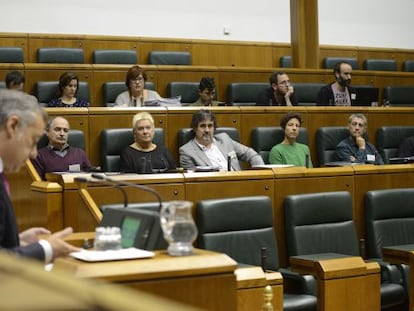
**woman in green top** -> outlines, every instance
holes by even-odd
[[[283,141],[272,148],[269,156],[269,160],[270,164],[290,164],[296,166],[303,166],[307,167],[312,168],[313,166],[311,159],[309,147],[307,145],[296,142],[299,132],[301,125],[303,121],[299,113],[293,112],[289,112],[288,114],[282,117],[280,124],[283,130],[285,136]]]

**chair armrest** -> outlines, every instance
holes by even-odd
[[[305,294],[317,296],[317,282],[315,277],[311,275],[302,275],[285,268],[280,268],[278,271],[282,274],[284,281],[284,288],[286,293]]]
[[[385,282],[390,283],[399,284],[403,284],[404,280],[403,279],[403,274],[402,272],[397,265],[391,264],[387,262],[380,260],[374,259],[373,261],[379,262],[378,263],[381,269],[381,283]]]

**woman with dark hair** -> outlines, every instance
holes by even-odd
[[[149,101],[160,100],[161,98],[159,94],[156,91],[145,89],[146,74],[142,68],[136,65],[130,68],[127,72],[125,84],[129,90],[125,91],[118,95],[115,101],[115,107],[135,107],[144,106],[144,102]]]
[[[47,107],[89,107],[89,103],[87,100],[76,97],[79,85],[79,79],[76,73],[72,72],[65,72],[60,76],[57,94],[57,98],[52,99],[49,103]]]
[[[301,115],[296,112],[289,112],[281,118],[280,125],[284,131],[284,140],[272,148],[269,155],[269,164],[281,164],[285,165],[288,164],[296,166],[304,166],[312,168],[313,166],[311,159],[309,147],[307,145],[296,142],[298,137],[300,128],[303,122]]]

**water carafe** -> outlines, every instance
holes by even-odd
[[[191,255],[193,252],[193,243],[197,236],[197,229],[191,214],[191,208],[194,203],[187,201],[172,201],[163,203],[160,215],[161,219],[160,220],[165,240],[169,243],[168,252],[171,256],[180,256]]]

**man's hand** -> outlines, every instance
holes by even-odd
[[[48,230],[44,228],[40,227],[34,227],[21,232],[19,235],[20,245],[25,246],[29,244],[38,242],[39,240],[39,235],[47,235],[52,233]]]
[[[58,257],[67,256],[69,253],[74,252],[82,250],[81,249],[70,244],[64,241],[63,239],[73,233],[73,229],[70,227],[68,227],[64,229],[53,234],[49,237],[46,239],[50,244],[53,250],[53,259],[57,258]]]
[[[358,145],[359,149],[365,149],[366,145],[365,139],[361,136],[356,136],[355,139],[356,144]]]
[[[290,101],[290,96],[294,93],[294,89],[293,86],[288,86],[288,90],[285,95],[285,97],[284,95],[285,101],[287,106],[292,106],[291,99]]]

